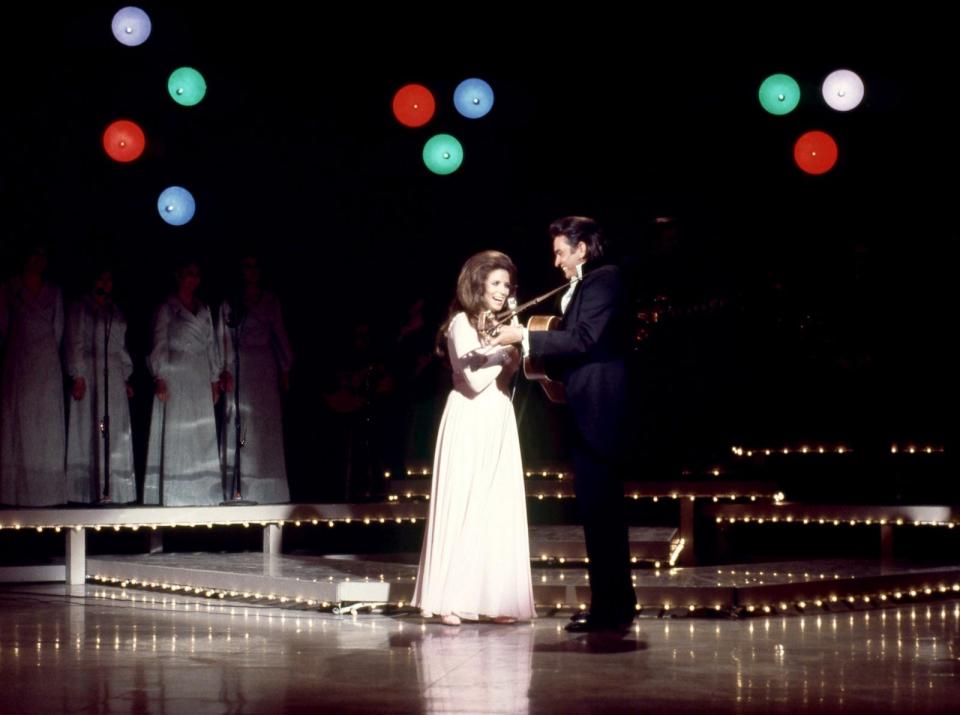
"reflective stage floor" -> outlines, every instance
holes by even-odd
[[[960,601],[946,597],[904,605],[862,608],[749,618],[640,618],[626,639],[591,639],[564,633],[566,618],[546,617],[521,625],[468,624],[451,628],[410,615],[337,616],[304,608],[290,609],[159,592],[94,585],[79,586],[19,584],[0,588],[0,713],[180,713],[465,712],[469,713],[644,712],[890,712],[955,711],[960,692]]]

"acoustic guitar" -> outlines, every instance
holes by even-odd
[[[552,379],[547,375],[543,358],[528,355],[524,359],[523,369],[525,377],[530,380],[539,382],[550,401],[561,404],[566,402],[565,386],[560,382]],[[527,326],[529,332],[554,330],[560,327],[561,319],[557,316],[534,315],[530,317]]]

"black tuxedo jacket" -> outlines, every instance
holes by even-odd
[[[550,378],[559,380],[565,385],[568,404],[577,428],[590,447],[605,458],[615,457],[622,451],[626,434],[626,416],[629,394],[626,360],[630,344],[627,295],[619,268],[613,265],[601,265],[591,270],[585,270],[563,317],[560,329],[549,331],[530,331],[529,338],[531,355],[543,358]]]

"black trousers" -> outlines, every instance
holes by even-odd
[[[598,622],[619,623],[632,620],[635,614],[636,598],[632,582],[621,462],[599,454],[578,434],[573,444],[574,486],[578,508],[585,537],[591,593],[590,617]]]

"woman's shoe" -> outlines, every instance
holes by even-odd
[[[440,620],[443,625],[452,626],[458,626],[461,624],[461,620],[459,616],[452,614],[442,615]]]

